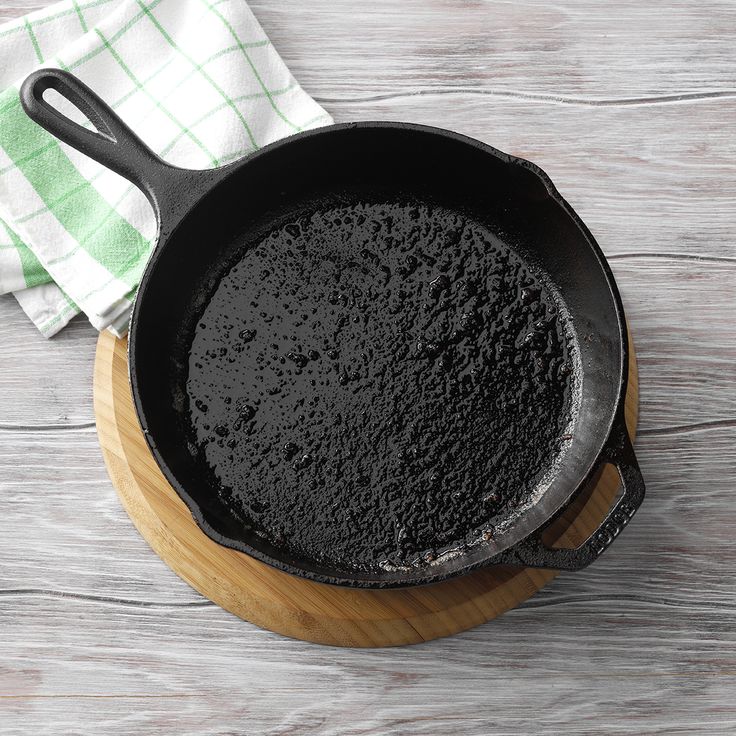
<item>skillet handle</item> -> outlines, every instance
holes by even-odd
[[[622,486],[622,494],[615,506],[611,509],[596,531],[580,546],[574,549],[556,548],[549,547],[541,540],[542,529],[502,554],[494,561],[531,567],[565,570],[579,570],[585,568],[599,557],[615,539],[631,519],[643,501],[645,494],[645,485],[624,420],[620,418],[604,452],[603,459],[614,465],[618,470]]]
[[[188,202],[193,204],[193,193],[203,190],[202,172],[173,167],[157,156],[119,117],[99,96],[72,74],[63,70],[49,68],[35,71],[24,80],[20,92],[21,105],[31,119],[57,138],[127,179],[143,191],[153,206],[161,227],[162,214],[170,221],[177,211],[186,211]],[[96,130],[86,128],[73,121],[48,103],[43,96],[48,89],[53,89],[76,107],[92,122]]]

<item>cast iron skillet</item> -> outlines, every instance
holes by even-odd
[[[280,569],[320,582],[359,587],[400,587],[435,582],[484,565],[502,563],[573,570],[587,566],[606,549],[632,517],[644,498],[645,486],[624,423],[624,400],[628,368],[627,330],[619,294],[606,260],[587,228],[539,167],[456,133],[413,124],[369,122],[334,125],[296,135],[267,146],[243,160],[217,170],[195,171],[171,167],[151,152],[96,94],[66,71],[40,69],[22,85],[21,100],[28,115],[49,132],[136,184],[150,200],[159,221],[158,243],[142,279],[133,310],[129,339],[130,382],[139,420],[157,463],[205,533],[217,542],[249,554]],[[182,420],[170,387],[192,306],[208,287],[204,276],[222,259],[224,246],[258,218],[301,208],[303,202],[369,199],[404,191],[496,223],[525,252],[525,257],[548,276],[566,306],[579,346],[581,371],[580,404],[574,436],[548,489],[504,533],[453,558],[419,568],[367,572],[338,569],[300,558],[241,528],[208,484],[197,481],[196,461],[187,450]],[[622,495],[599,529],[578,549],[547,548],[541,533],[586,486],[605,462],[616,465],[622,481]],[[42,97],[49,88],[57,91],[86,115],[98,131],[84,129],[50,106]]]

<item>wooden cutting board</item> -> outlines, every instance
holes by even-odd
[[[484,569],[441,583],[404,590],[359,590],[320,584],[281,572],[240,552],[220,546],[199,530],[188,509],[163,477],[147,447],[134,411],[127,373],[127,343],[104,331],[98,341],[94,373],[94,404],[99,439],[109,475],[123,505],[139,532],[168,566],[196,590],[225,609],[261,627],[299,639],[338,646],[371,647],[411,644],[453,634],[489,621],[525,601],[557,575],[557,571],[502,567]],[[547,531],[546,542],[577,547],[598,526],[615,498],[619,483],[616,470],[607,465],[592,488],[566,510],[563,516]],[[633,439],[638,418],[638,380],[636,362],[632,345],[626,405],[627,424]]]

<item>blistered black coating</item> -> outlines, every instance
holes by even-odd
[[[192,452],[208,466],[219,495],[243,525],[296,555],[343,569],[375,570],[384,567],[427,564],[443,553],[493,536],[495,526],[526,502],[563,451],[572,421],[574,344],[553,294],[504,240],[478,223],[440,207],[396,202],[345,206],[305,213],[244,250],[239,261],[219,282],[197,324],[192,341],[187,384]]]

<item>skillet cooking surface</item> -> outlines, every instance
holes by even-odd
[[[348,202],[287,213],[266,230],[253,227],[233,240],[229,269],[219,279],[194,327],[185,381],[187,434],[196,463],[238,524],[297,557],[341,569],[373,571],[423,566],[490,538],[540,495],[564,450],[574,419],[576,349],[563,306],[543,278],[497,235],[471,217],[429,202],[392,199],[370,203]]]

